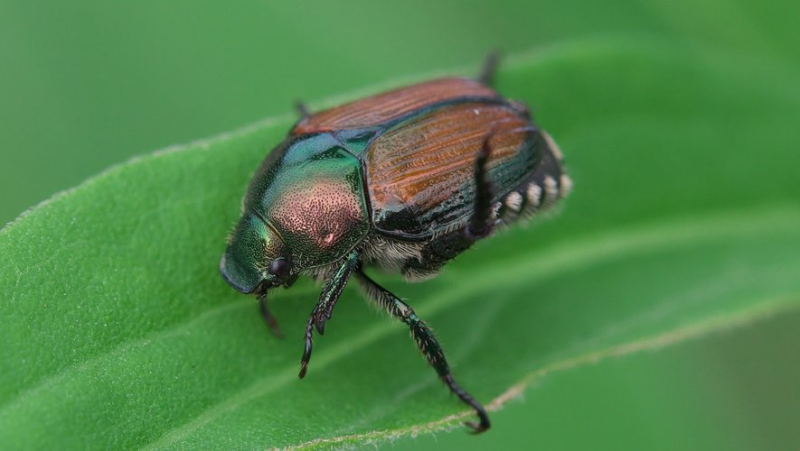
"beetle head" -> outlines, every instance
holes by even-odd
[[[245,213],[229,238],[228,245],[220,263],[220,271],[227,283],[240,292],[247,294],[251,293],[262,294],[269,288],[281,285],[288,286],[297,278],[287,249],[278,233],[267,224],[255,215]]]

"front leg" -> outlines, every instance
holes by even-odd
[[[324,333],[325,322],[331,318],[333,309],[342,293],[354,268],[358,265],[359,255],[356,251],[351,251],[344,262],[339,266],[333,275],[324,286],[317,304],[310,315],[306,329],[305,338],[305,348],[301,360],[301,369],[299,375],[300,379],[304,377],[306,373],[312,350],[312,340],[314,326],[321,335]]]
[[[278,338],[283,338],[283,335],[280,330],[278,326],[277,321],[270,311],[268,306],[267,297],[267,293],[265,292],[258,296],[260,311],[262,317],[265,321],[273,335]]]

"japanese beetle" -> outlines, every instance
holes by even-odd
[[[497,229],[533,215],[553,205],[570,190],[571,183],[564,170],[561,154],[549,136],[534,124],[525,105],[503,98],[489,86],[497,59],[490,57],[479,79],[443,78],[391,91],[313,114],[300,107],[302,117],[286,138],[265,159],[251,181],[244,198],[242,217],[231,235],[219,268],[225,280],[236,290],[258,296],[262,316],[276,336],[279,332],[266,303],[269,288],[290,287],[302,273],[325,281],[320,297],[308,320],[299,377],[305,376],[312,349],[313,329],[321,333],[351,275],[363,286],[366,296],[409,326],[414,341],[449,389],[476,411],[480,422],[467,424],[477,433],[491,426],[485,408],[455,382],[442,350],[432,332],[407,304],[367,276],[363,270],[367,265],[402,274],[409,282],[435,276],[443,265]]]

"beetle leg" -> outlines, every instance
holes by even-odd
[[[269,310],[267,302],[267,297],[266,292],[258,297],[260,307],[260,311],[261,315],[265,321],[269,328],[272,334],[278,338],[283,338],[283,334],[281,332],[279,328],[276,320]]]
[[[484,141],[476,159],[475,170],[474,174],[476,186],[475,201],[473,214],[465,230],[466,239],[473,242],[490,235],[495,222],[492,218],[492,206],[491,202],[493,196],[491,183],[487,177],[487,165],[491,150],[490,140],[493,135],[492,133]]]
[[[479,423],[471,422],[464,423],[476,433],[480,433],[490,428],[490,421],[486,412],[482,405],[473,398],[468,392],[461,388],[453,378],[442,349],[433,333],[415,313],[413,309],[399,298],[369,278],[359,267],[355,273],[367,296],[385,309],[391,314],[409,326],[413,338],[428,362],[437,372],[440,378],[459,399],[474,409],[479,419]]]
[[[464,227],[431,240],[427,245],[423,247],[418,258],[410,258],[404,264],[402,271],[406,277],[424,277],[433,273],[453,258],[469,248],[478,240],[489,235],[499,221],[496,217],[495,207],[492,205],[493,193],[492,183],[487,179],[487,170],[488,160],[491,154],[491,147],[490,140],[494,134],[490,134],[484,141],[476,159],[474,174],[476,188],[474,198],[474,203],[472,216]]]
[[[312,350],[312,345],[313,329],[316,328],[320,335],[324,335],[324,330],[325,322],[331,318],[332,312],[347,283],[352,271],[358,264],[359,255],[356,251],[352,251],[327,282],[323,288],[318,302],[311,314],[307,324],[305,336],[305,348],[301,360],[301,369],[299,375],[300,379],[304,377],[306,373]]]
[[[295,104],[295,108],[297,112],[301,117],[301,119],[307,118],[308,117],[312,115],[312,113],[308,107],[305,103],[300,101],[296,101]]]
[[[305,345],[303,354],[301,358],[301,368],[299,374],[299,378],[304,378],[306,374],[309,360],[311,356],[312,350],[312,343],[313,329],[316,316],[318,310],[319,309],[315,308],[309,318],[305,333]]]
[[[317,305],[317,314],[315,320],[315,325],[318,332],[323,336],[325,323],[332,316],[332,312],[346,285],[352,271],[357,265],[360,257],[356,251],[352,251],[324,287]]]
[[[480,73],[477,80],[482,83],[491,86],[493,83],[494,76],[499,63],[500,55],[497,50],[493,50],[488,53],[485,59]]]

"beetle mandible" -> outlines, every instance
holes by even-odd
[[[534,124],[524,104],[503,98],[490,86],[497,60],[492,54],[478,79],[442,78],[398,89],[313,114],[300,106],[301,118],[288,135],[263,161],[250,183],[243,201],[243,215],[234,229],[219,265],[225,281],[238,291],[258,296],[261,314],[274,334],[279,335],[277,325],[267,306],[268,289],[291,286],[302,273],[325,281],[318,301],[308,320],[299,376],[304,378],[311,355],[313,329],[321,335],[349,278],[354,275],[368,298],[409,326],[414,341],[448,388],[475,411],[480,421],[466,424],[478,433],[491,427],[485,408],[455,381],[436,337],[408,304],[370,278],[363,270],[369,266],[402,274],[408,282],[435,276],[443,265],[498,229],[549,208],[568,193],[571,183],[564,170],[562,155],[551,138]]]

